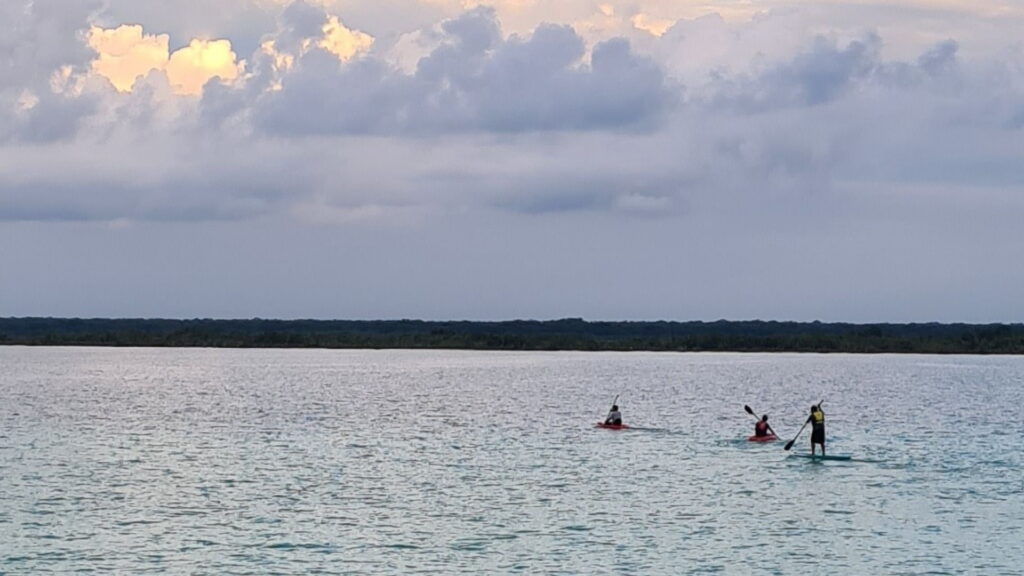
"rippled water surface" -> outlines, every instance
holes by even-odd
[[[279,573],[602,574],[1019,574],[1024,573],[1024,359],[1002,357],[392,351],[114,349],[0,347],[0,574],[31,574],[72,572],[250,574]],[[742,410],[745,403],[764,413],[786,440],[795,436],[811,403],[825,398],[830,452],[852,454],[854,461],[823,463],[788,457],[782,446],[748,443],[754,419]],[[618,432],[592,428],[617,393],[627,423],[641,428]],[[805,430],[794,450],[808,451],[809,432]]]

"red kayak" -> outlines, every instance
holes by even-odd
[[[606,424],[602,422],[595,423],[595,428],[600,428],[612,430],[622,430],[629,429],[629,425],[619,424],[621,425],[611,424]]]
[[[769,442],[778,440],[778,437],[774,435],[764,436],[760,437],[756,436],[752,436],[748,437],[748,441],[755,442]]]

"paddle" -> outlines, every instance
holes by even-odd
[[[743,405],[746,412],[753,416],[760,421],[761,418],[748,406],[750,405]],[[769,425],[767,428],[770,433],[774,436],[778,436],[773,429]]]
[[[614,407],[620,394],[617,394],[613,400],[612,405],[612,407]],[[612,410],[610,409],[607,416],[606,417],[605,421],[607,422],[608,418],[611,414]]]
[[[615,399],[611,401],[611,407],[612,405],[612,409],[618,401],[618,396],[616,393],[615,398]],[[606,420],[609,418],[607,417],[611,415],[611,408],[608,408],[608,415],[603,418]]]
[[[804,429],[808,423],[809,419],[804,421],[804,423],[797,435],[790,441],[784,446],[784,450],[789,451]],[[823,402],[823,400],[816,406],[820,407]]]

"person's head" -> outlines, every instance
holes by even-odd
[[[613,405],[611,409],[613,411],[618,411],[619,409],[620,408],[616,405]]]
[[[766,414],[767,415],[763,415],[762,420],[763,422],[767,422],[768,420],[768,415]]]
[[[818,411],[818,406],[814,405],[812,405],[810,410],[812,414],[813,413]]]

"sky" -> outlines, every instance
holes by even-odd
[[[0,4],[0,316],[389,319],[776,320],[866,322],[1024,322],[1024,3],[1014,0],[270,0],[6,0]]]

